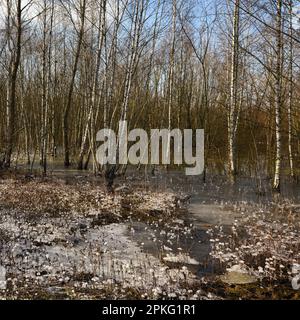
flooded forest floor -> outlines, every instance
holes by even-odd
[[[282,196],[274,195],[269,191],[267,178],[261,185],[258,193],[255,180],[246,178],[239,180],[235,186],[228,185],[224,177],[209,175],[205,183],[198,177],[186,177],[183,173],[158,171],[154,177],[144,172],[131,172],[125,177],[117,178],[114,193],[106,193],[103,179],[83,172],[58,170],[45,178],[21,173],[0,172],[0,298],[5,299],[251,299],[300,299],[297,280],[300,273],[300,217],[299,186],[295,183],[286,182]]]

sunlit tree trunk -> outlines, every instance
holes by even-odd
[[[238,84],[239,62],[239,43],[240,21],[240,0],[236,0],[234,6],[233,26],[232,37],[231,60],[230,88],[230,102],[228,120],[228,152],[229,178],[231,182],[234,182],[236,173],[236,134],[238,122],[237,107],[238,109]]]
[[[276,29],[276,63],[275,86],[275,128],[276,144],[275,167],[275,171],[273,185],[273,190],[280,192],[281,164],[282,157],[281,150],[281,126],[282,92],[282,72],[283,56],[282,33],[282,0],[277,0],[277,6]]]
[[[293,118],[292,114],[293,110],[293,87],[294,89],[293,80],[293,62],[294,56],[293,33],[293,0],[289,0],[289,37],[290,35],[289,44],[289,82],[288,105],[288,146],[289,154],[290,176],[294,178],[294,167],[293,146]]]
[[[172,3],[172,19],[171,40],[169,57],[168,86],[168,128],[170,133],[172,126],[172,105],[174,100],[173,98],[174,90],[173,92],[174,82],[174,68],[175,52],[176,30],[177,8],[176,9],[177,4],[177,0],[173,0]],[[170,135],[168,138],[168,143],[166,153],[167,151],[167,160],[170,155]]]
[[[83,169],[83,162],[84,156],[87,150],[88,142],[88,134],[90,129],[91,133],[91,137],[92,143],[91,147],[93,150],[93,155],[96,148],[94,138],[95,133],[92,127],[96,125],[94,121],[93,124],[91,121],[96,110],[97,104],[97,98],[96,100],[97,95],[100,96],[98,85],[99,81],[99,73],[100,69],[102,52],[105,34],[106,30],[105,31],[106,25],[106,0],[102,0],[100,6],[99,19],[97,41],[97,52],[95,73],[93,79],[93,81],[90,106],[88,111],[88,115],[87,122],[85,126],[79,156],[78,164],[77,166],[79,170]]]

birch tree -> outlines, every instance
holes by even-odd
[[[80,150],[78,164],[77,166],[80,171],[83,167],[83,159],[85,154],[87,150],[88,140],[88,132],[92,125],[96,125],[91,123],[92,117],[95,112],[97,104],[96,96],[100,96],[100,92],[96,92],[100,89],[98,88],[99,80],[99,76],[102,54],[104,41],[106,34],[106,0],[102,0],[100,4],[99,15],[97,41],[96,67],[94,72],[92,88],[91,96],[91,100],[88,112],[87,122],[86,122],[83,136]],[[95,135],[95,131],[91,132],[91,136]],[[95,145],[90,146],[94,151]]]
[[[288,51],[289,49],[288,58],[289,63],[288,66],[288,147],[289,157],[290,175],[293,179],[294,175],[294,166],[293,143],[293,109],[294,87],[293,67],[294,63],[294,47],[293,38],[294,34],[293,29],[293,0],[288,1],[288,17],[289,27],[288,25],[289,30],[288,34],[289,36],[288,42],[289,46]]]
[[[54,14],[54,0],[50,3],[50,7],[48,9],[48,1],[44,0],[43,11],[43,38],[42,61],[42,121],[41,144],[41,163],[43,167],[43,173],[46,174],[47,170],[47,158],[49,131],[49,89],[51,78],[52,49],[52,34]],[[50,9],[50,14],[50,18],[48,21],[48,11]]]
[[[71,79],[68,92],[66,104],[63,116],[63,132],[64,154],[64,164],[66,167],[70,166],[70,156],[69,133],[69,118],[72,104],[72,100],[74,88],[75,79],[78,69],[79,60],[82,46],[85,27],[86,11],[86,6],[87,0],[80,0],[79,8],[80,20],[80,28],[78,34],[77,47],[75,53],[74,61],[72,71]]]
[[[229,163],[229,177],[232,182],[234,181],[236,173],[236,136],[238,124],[238,92],[239,70],[239,43],[240,21],[240,0],[235,0],[234,6],[232,38],[231,57],[230,87],[230,98],[228,120],[228,141],[229,155],[228,159]]]
[[[282,157],[281,142],[282,136],[281,132],[282,120],[281,118],[282,114],[282,77],[283,55],[282,27],[282,9],[283,7],[282,0],[277,0],[276,30],[276,62],[275,85],[275,133],[276,143],[275,167],[275,171],[273,185],[273,190],[280,192],[281,172],[281,163]]]

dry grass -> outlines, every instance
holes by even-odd
[[[121,191],[114,194],[107,193],[103,187],[97,186],[87,182],[79,184],[66,184],[61,180],[52,180],[48,181],[40,180],[29,181],[25,183],[23,181],[10,179],[0,182],[0,207],[6,209],[11,209],[38,215],[42,214],[59,215],[74,212],[85,214],[109,214],[121,218],[132,214],[139,215],[166,215],[174,213],[178,207],[178,201],[180,201],[174,194],[166,192],[150,191],[139,189],[130,190],[130,188],[126,189],[126,192]]]

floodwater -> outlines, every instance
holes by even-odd
[[[222,176],[208,176],[205,183],[200,177],[186,177],[183,172],[172,172],[161,172],[154,176],[146,176],[147,183],[155,187],[177,192],[184,192],[190,197],[186,212],[182,214],[179,221],[176,220],[168,226],[164,226],[163,233],[159,226],[150,227],[138,222],[133,223],[134,233],[130,235],[133,240],[143,244],[143,249],[158,257],[164,255],[171,249],[175,255],[180,253],[181,251],[188,252],[189,256],[199,262],[199,266],[190,265],[186,265],[199,276],[213,274],[220,271],[219,266],[215,266],[211,260],[209,255],[210,251],[210,244],[207,230],[221,224],[225,229],[233,224],[235,220],[241,217],[240,211],[233,209],[244,207],[265,207],[286,201],[296,204],[300,203],[300,185],[285,178],[282,184],[282,191],[280,195],[273,193],[271,187],[271,180],[267,178],[258,181],[255,179],[246,177],[238,178],[236,184],[232,185],[226,181],[226,177]],[[169,241],[170,236],[175,237],[175,241]],[[162,249],[167,246],[167,251]]]
[[[199,177],[186,177],[183,172],[175,171],[166,172],[158,170],[155,175],[143,170],[138,171],[129,170],[126,176],[116,180],[117,185],[122,186],[129,182],[146,188],[183,193],[189,197],[187,208],[176,218],[168,223],[161,224],[157,222],[128,221],[122,228],[125,237],[137,246],[144,254],[153,256],[158,261],[162,261],[171,267],[185,265],[192,272],[199,277],[220,272],[219,266],[214,265],[209,255],[210,251],[210,243],[207,231],[217,225],[230,226],[240,217],[240,211],[233,209],[243,206],[266,206],[287,200],[295,204],[300,203],[300,185],[287,179],[283,181],[281,196],[272,193],[270,179],[266,178],[259,180],[247,177],[238,178],[236,184],[232,185],[227,182],[225,176],[214,176],[208,175],[205,182]],[[63,179],[67,182],[75,179],[79,181],[87,178],[103,184],[102,178],[93,176],[87,171],[79,171],[55,166],[51,168],[50,174]],[[119,228],[115,225],[113,233]],[[119,251],[120,256],[125,252]]]

